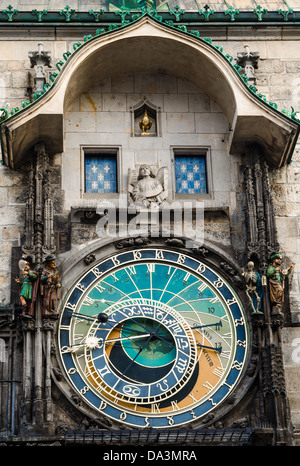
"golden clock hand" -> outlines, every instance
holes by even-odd
[[[214,326],[218,327],[222,327],[222,322],[220,319],[220,321],[216,323],[203,325],[195,326],[191,327],[192,330],[195,329],[207,327]]]
[[[175,345],[175,344],[170,342],[162,337],[161,334],[157,333],[156,333],[161,325],[162,325],[162,321],[156,328],[154,332],[152,332],[152,338],[156,337],[157,338],[166,343],[170,346],[174,347]]]
[[[81,318],[85,320],[93,321],[97,320],[100,322],[106,322],[108,321],[108,317],[107,314],[103,313],[98,314],[93,316],[90,316],[83,314],[75,312],[74,312],[70,310],[69,313],[73,316]],[[112,322],[111,320],[110,322]]]
[[[114,339],[109,339],[105,340],[105,344],[109,342],[116,342],[126,340],[136,339],[143,338],[151,336],[151,334],[143,334],[141,335],[135,335],[126,337],[122,337]]]
[[[98,321],[104,323],[108,322],[108,324],[112,327],[115,322],[116,321],[110,320],[108,319],[108,315],[104,313],[101,313],[94,316],[90,316],[83,314],[70,311],[71,315],[86,320],[94,322],[97,320]],[[142,333],[136,330],[125,329],[124,331],[132,331],[136,333]],[[103,328],[99,327],[98,330],[107,330],[107,328]],[[122,326],[122,322],[113,328],[119,328],[118,325]],[[144,327],[140,324],[145,330],[150,331],[145,327]],[[112,324],[109,323],[112,322]]]
[[[139,355],[143,350],[149,342],[151,338],[151,334],[150,336],[147,340],[145,344],[141,347],[140,347],[138,352],[126,369],[126,370],[121,373],[124,375],[125,375],[125,374],[132,365]]]
[[[218,352],[219,353],[223,352],[222,351],[222,347],[216,347],[208,346],[197,343],[196,345],[199,347],[213,350]]]
[[[71,352],[75,352],[81,348],[82,347],[88,347],[88,349],[95,349],[100,347],[99,344],[103,345],[103,343],[105,344],[127,340],[136,339],[148,337],[151,335],[149,334],[143,334],[141,335],[136,335],[125,337],[118,338],[114,339],[109,339],[104,341],[100,338],[94,337],[88,337],[84,342],[77,344],[70,345],[68,348]]]

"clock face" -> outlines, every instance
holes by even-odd
[[[88,271],[69,292],[59,319],[58,344],[62,364],[70,383],[84,400],[98,412],[130,426],[156,428],[174,427],[197,420],[220,405],[235,388],[242,375],[248,357],[249,335],[246,316],[238,297],[230,286],[216,271],[191,256],[167,249],[145,248],[123,252],[105,259]]]

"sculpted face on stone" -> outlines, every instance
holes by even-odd
[[[166,200],[167,194],[168,168],[166,167],[159,168],[156,177],[148,164],[142,164],[139,168],[139,170],[129,170],[128,175],[128,185],[129,205],[139,205],[147,208],[158,207],[165,207],[167,204]]]

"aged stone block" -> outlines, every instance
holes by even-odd
[[[197,93],[199,94],[191,94],[188,96],[189,106],[189,111],[192,112],[209,112],[210,110],[210,101],[209,97],[205,94]]]
[[[95,132],[96,126],[96,120],[95,113],[91,112],[69,112],[65,119],[65,126],[67,131],[76,132],[78,131],[83,132]]]
[[[115,112],[122,111],[126,111],[126,94],[122,94],[118,93],[117,94],[113,93],[104,93],[103,96],[103,111],[117,111]]]
[[[111,80],[111,88],[112,92],[122,92],[120,93],[129,92],[133,92],[133,85],[134,87],[133,80],[133,74],[129,73],[130,74],[123,74],[116,77],[112,77]]]
[[[222,113],[196,113],[195,116],[196,128],[196,132],[215,133],[225,133],[228,129],[228,123],[224,117]]]
[[[83,112],[94,112],[101,111],[102,109],[102,95],[99,93],[83,93],[80,98],[80,111]]]
[[[195,131],[195,127],[194,114],[186,113],[170,113],[172,114],[167,114],[167,131],[171,133],[194,133]]]
[[[134,76],[134,92],[137,93],[142,93],[143,95],[151,93],[155,93],[156,89],[156,85],[155,74],[151,73],[135,73]]]
[[[188,99],[186,94],[165,94],[164,97],[164,111],[167,112],[188,112]]]
[[[123,132],[125,128],[125,112],[120,111],[120,112],[107,111],[105,112],[101,112],[97,113],[96,117],[97,127],[97,132],[107,132],[114,133]]]

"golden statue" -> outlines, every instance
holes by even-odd
[[[147,135],[151,134],[149,132],[151,128],[152,124],[152,122],[149,118],[147,112],[147,110],[146,109],[143,118],[139,123],[139,125],[142,131],[141,135]]]

